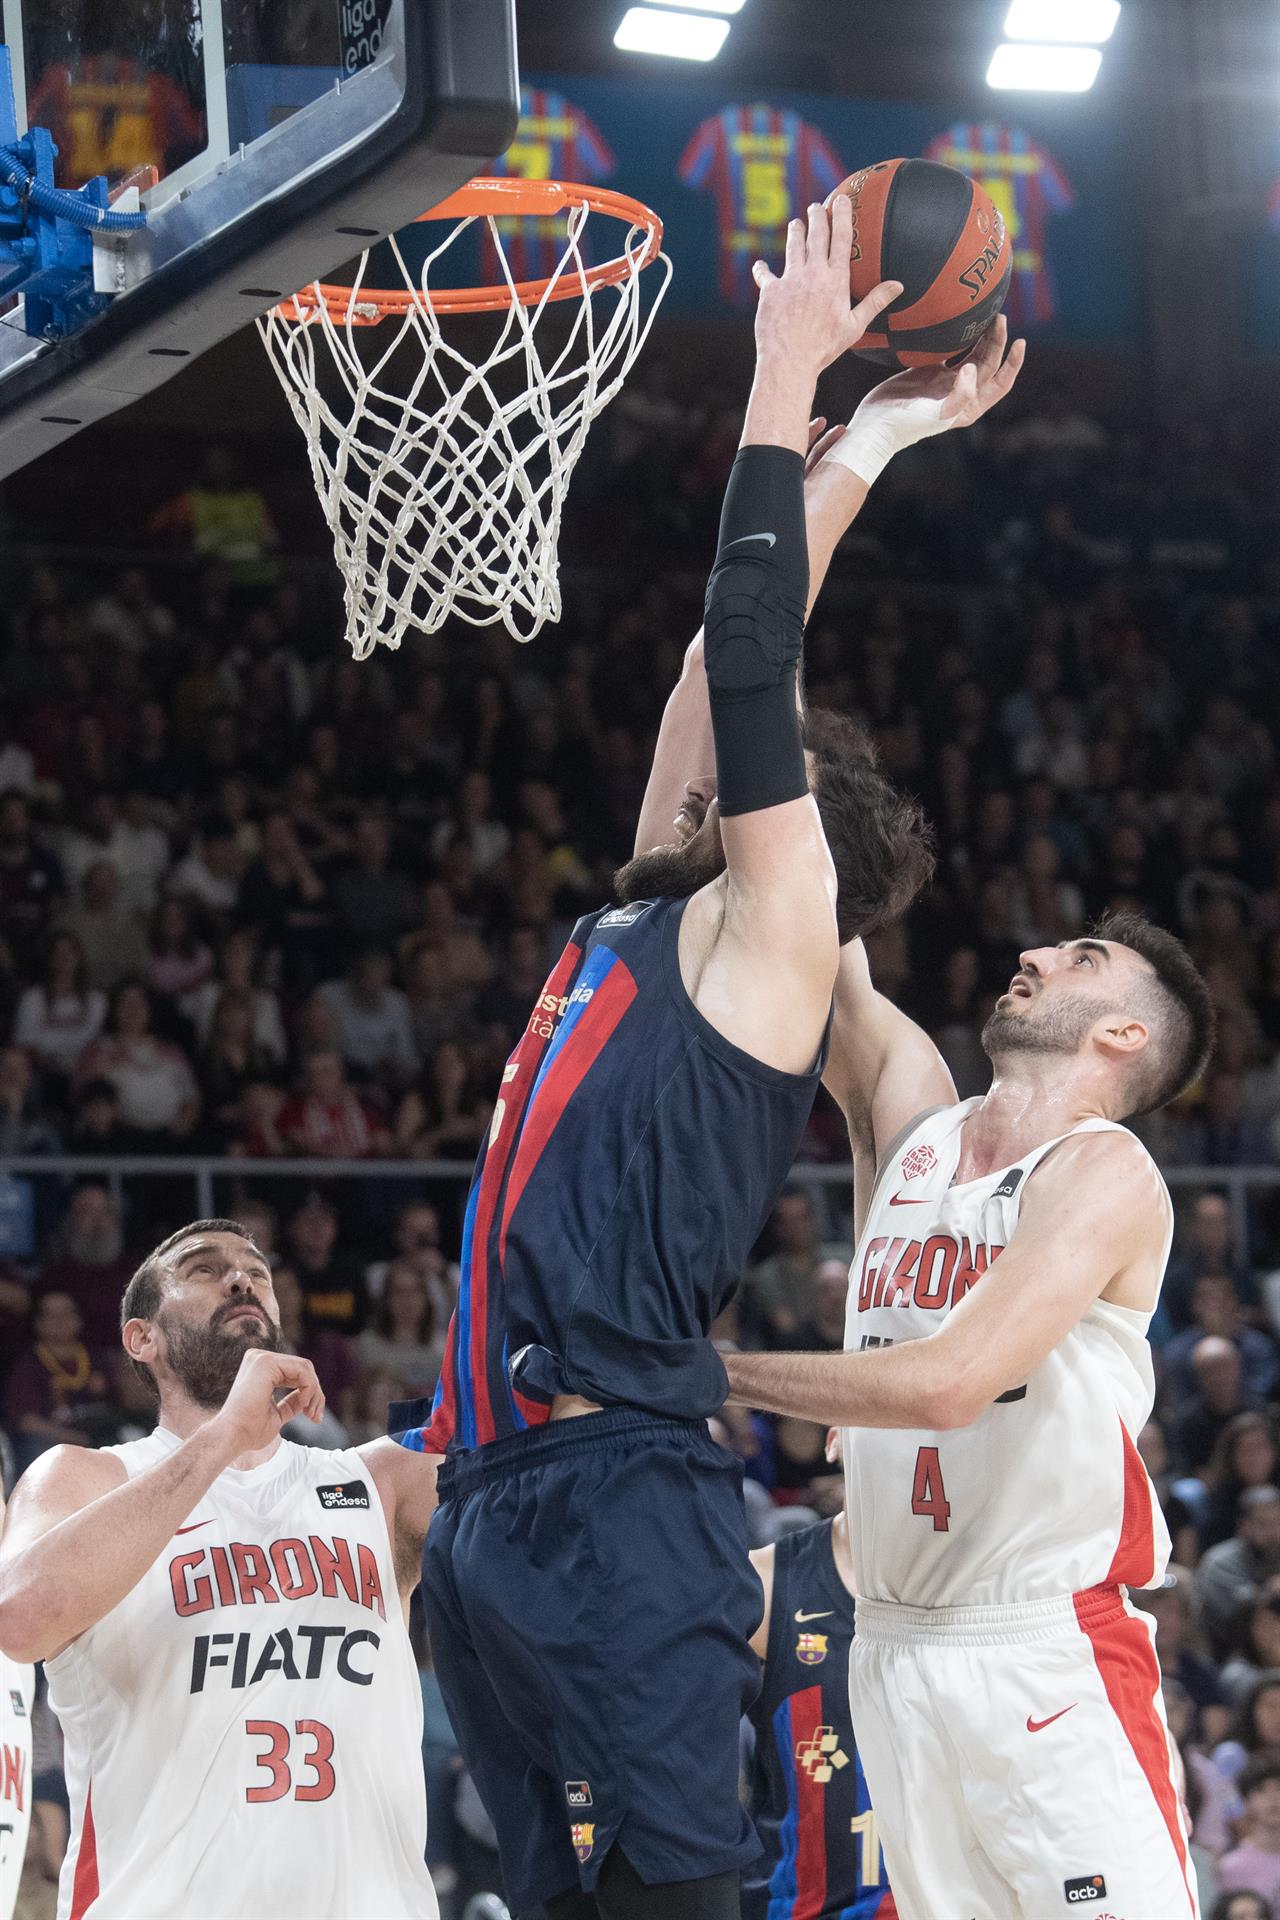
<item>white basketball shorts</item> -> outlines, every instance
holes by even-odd
[[[1063,1920],[1072,1912],[1103,1920],[1200,1920],[1195,1878],[1174,1774],[1150,1619],[1131,1608],[1117,1588],[1102,1588],[1018,1607],[927,1610],[859,1599],[850,1675],[853,1722],[900,1920]]]

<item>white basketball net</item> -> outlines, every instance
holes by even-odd
[[[647,277],[640,269],[649,234],[641,225],[629,228],[623,250],[628,272],[616,285],[590,285],[581,242],[591,208],[578,203],[565,215],[565,250],[543,299],[527,310],[516,297],[497,217],[484,216],[511,299],[493,349],[475,365],[458,344],[476,317],[445,317],[455,336],[447,340],[431,303],[430,278],[436,264],[475,219],[462,219],[428,256],[416,277],[393,235],[389,244],[412,300],[404,315],[387,315],[376,327],[354,324],[377,313],[376,303],[361,298],[371,255],[364,253],[343,311],[336,318],[322,302],[296,297],[257,321],[258,328],[306,440],[314,479],[344,579],[348,637],[356,659],[366,658],[378,642],[396,649],[407,628],[433,633],[452,614],[478,627],[500,622],[520,641],[561,616],[557,547],[565,492],[592,422],[618,391],[642,346],[670,278],[672,264],[661,254]],[[550,294],[569,280],[581,297],[553,301]],[[655,290],[646,304],[640,291],[646,277]],[[542,324],[558,311],[564,323]]]

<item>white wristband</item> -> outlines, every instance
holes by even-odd
[[[873,485],[898,448],[896,435],[888,424],[877,426],[870,422],[859,423],[855,421],[834,447],[824,455],[821,464],[832,462],[845,466],[869,486]]]

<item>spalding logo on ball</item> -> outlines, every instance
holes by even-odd
[[[852,293],[855,303],[885,278],[903,282],[904,292],[874,324],[854,351],[880,364],[905,368],[943,363],[966,353],[993,323],[1005,303],[1012,276],[1012,245],[1002,214],[987,192],[966,174],[937,162],[900,158],[876,164],[853,174],[834,191],[849,196],[853,210]]]

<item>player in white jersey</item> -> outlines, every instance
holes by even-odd
[[[281,1439],[280,1426],[300,1411],[318,1417],[324,1398],[310,1363],[283,1351],[269,1266],[234,1221],[200,1221],[162,1243],[135,1274],[122,1303],[122,1344],[159,1391],[159,1425],[149,1439],[99,1451],[59,1447],[40,1457],[16,1488],[0,1553],[0,1647],[22,1659],[46,1660],[51,1702],[63,1729],[73,1830],[60,1885],[58,1920],[221,1920],[294,1912],[321,1920],[430,1920],[438,1910],[426,1866],[421,1693],[405,1620],[434,1498],[434,1463],[386,1441],[351,1450],[313,1450]]]
[[[0,1920],[11,1920],[21,1877],[31,1815],[32,1767],[31,1714],[34,1694],[34,1669],[29,1662],[18,1663],[0,1652]],[[4,1500],[0,1494],[0,1532],[4,1522]]]
[[[1027,953],[983,1032],[994,1080],[986,1097],[958,1104],[946,1067],[925,1035],[873,989],[861,944],[844,949],[828,1083],[845,1109],[854,1148],[858,1230],[844,1355],[741,1355],[727,1359],[733,1396],[760,1408],[844,1426],[851,1550],[860,1592],[850,1681],[854,1718],[901,1920],[1034,1920],[1081,1907],[1112,1920],[1170,1920],[1199,1913],[1148,1618],[1131,1610],[1124,1591],[1159,1580],[1169,1540],[1135,1443],[1153,1402],[1153,1374],[1145,1336],[1167,1261],[1173,1215],[1164,1181],[1123,1119],[1162,1106],[1201,1072],[1213,1037],[1210,997],[1180,942],[1133,914],[1115,914],[1090,937]]]

